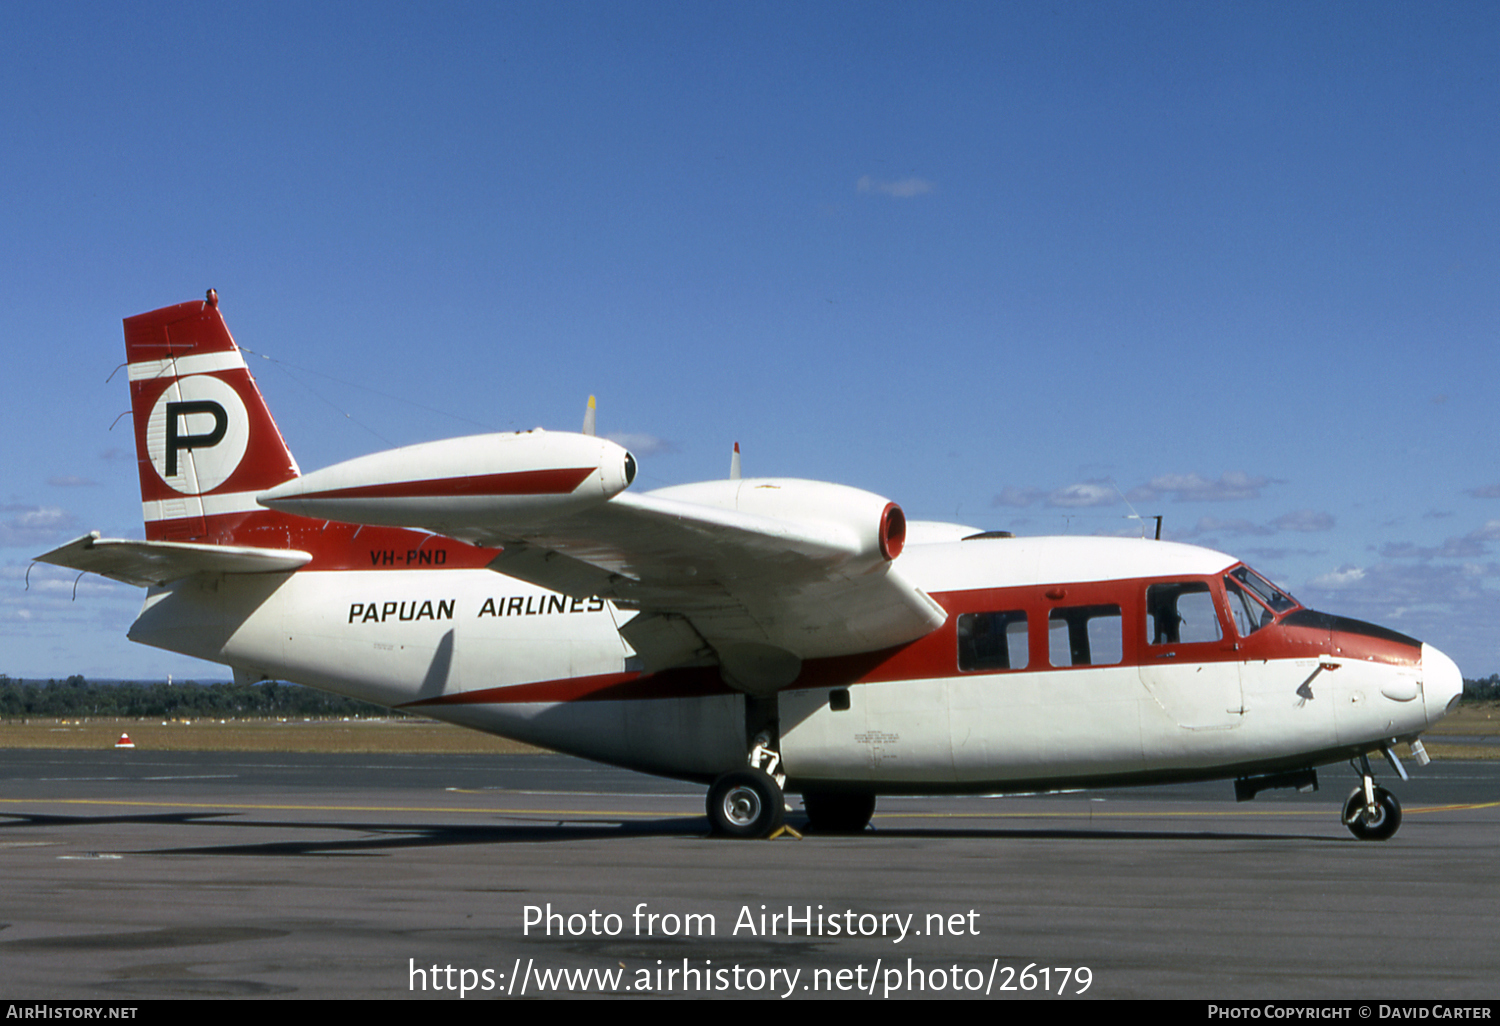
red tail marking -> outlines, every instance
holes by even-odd
[[[330,523],[256,507],[253,496],[299,475],[299,470],[223,320],[214,294],[208,300],[175,305],[124,319],[124,327],[142,498],[147,511],[146,536],[149,540],[193,541],[309,551],[315,557],[307,569],[370,569],[370,550],[406,551],[440,544],[446,551],[444,568],[483,567],[499,550],[482,549],[449,539],[436,540],[425,532]],[[245,441],[244,454],[222,480],[195,492],[176,489],[164,478],[190,460],[224,462],[225,447],[237,430]],[[220,411],[225,418],[244,417],[244,423],[219,429]],[[157,436],[152,438],[153,411],[157,411]],[[171,404],[172,421],[168,425],[164,404]],[[162,449],[153,461],[151,445]],[[231,410],[236,398],[244,410]]]

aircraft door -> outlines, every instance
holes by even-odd
[[[1149,585],[1147,590],[1146,643],[1139,671],[1142,684],[1166,717],[1185,730],[1231,730],[1243,721],[1244,706],[1240,661],[1232,656],[1233,643],[1225,640],[1223,625],[1207,581],[1184,581]]]

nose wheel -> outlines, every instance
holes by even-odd
[[[1351,764],[1362,776],[1362,783],[1352,791],[1344,803],[1342,821],[1354,836],[1361,840],[1383,841],[1393,836],[1399,828],[1402,818],[1401,806],[1393,794],[1383,787],[1375,785],[1367,756],[1363,755]]]
[[[1343,821],[1353,835],[1360,840],[1387,840],[1395,834],[1401,823],[1402,815],[1400,804],[1392,793],[1382,787],[1373,787],[1374,797],[1374,806],[1367,804],[1363,787],[1357,787],[1346,800],[1343,812]]]

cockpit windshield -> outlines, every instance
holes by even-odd
[[[1241,637],[1247,636],[1270,623],[1281,613],[1299,607],[1297,601],[1242,564],[1231,571],[1223,578],[1232,617]]]
[[[1274,586],[1264,578],[1247,567],[1242,565],[1231,571],[1230,575],[1255,594],[1277,614],[1296,607],[1298,602]]]

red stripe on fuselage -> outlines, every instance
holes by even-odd
[[[735,693],[720,678],[717,667],[676,668],[645,677],[637,671],[597,675],[484,689],[426,699],[406,704],[402,708],[444,705],[496,704],[548,704],[579,701],[614,701],[691,698]]]
[[[1358,633],[1272,623],[1241,639],[1226,618],[1221,584],[1213,578],[1176,577],[1032,586],[939,593],[931,595],[951,614],[946,625],[917,641],[876,652],[806,661],[797,679],[783,690],[830,688],[921,679],[983,678],[1002,688],[1010,675],[1086,671],[1094,668],[1176,665],[1336,657],[1398,665],[1419,665],[1421,647]],[[423,701],[413,705],[550,703],[685,698],[735,693],[721,680],[717,667],[678,668],[649,676],[625,673],[538,682],[478,690]],[[1150,645],[1146,628],[1146,589],[1154,583],[1206,580],[1214,591],[1222,638],[1214,642]],[[1051,609],[1106,604],[1121,607],[1122,659],[1116,663],[1091,666],[1052,666],[1050,659],[1048,628]],[[958,667],[957,617],[965,612],[1025,610],[1028,618],[1028,666],[1011,670],[962,671]]]

